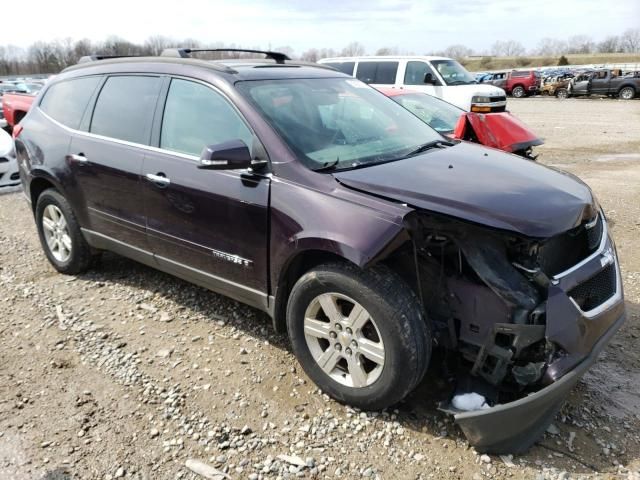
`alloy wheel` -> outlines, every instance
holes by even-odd
[[[619,97],[625,100],[629,100],[633,98],[635,93],[633,89],[628,87],[621,89],[619,96],[621,96]]]
[[[337,293],[325,293],[314,298],[306,309],[304,321],[304,331],[306,343],[315,362],[330,378],[343,385],[356,388],[363,388],[371,385],[379,378],[384,366],[385,358],[384,343],[374,320],[363,306],[345,295]]]
[[[45,238],[48,248],[55,259],[59,262],[64,263],[70,259],[72,248],[72,241],[70,236],[67,222],[61,210],[56,205],[50,204],[46,206],[42,215],[42,225]]]

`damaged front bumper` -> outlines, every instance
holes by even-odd
[[[519,400],[479,411],[454,413],[455,421],[460,427],[470,443],[479,452],[496,454],[511,453],[521,453],[527,450],[546,430],[573,388],[582,376],[596,360],[600,352],[623,323],[625,316],[623,312],[598,341],[589,355],[572,370],[550,385]]]
[[[469,441],[478,451],[489,453],[521,453],[530,447],[545,431],[571,390],[596,359],[600,352],[624,322],[625,312],[622,281],[614,245],[605,229],[602,241],[597,251],[573,267],[553,277],[545,304],[546,312],[545,339],[558,347],[562,354],[556,357],[547,365],[541,382],[542,388],[519,399],[482,410],[467,412],[456,411],[449,408],[442,409],[452,414]],[[608,289],[614,293],[608,294]]]

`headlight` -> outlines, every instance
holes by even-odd
[[[491,97],[485,96],[473,96],[471,100],[471,102],[472,104],[477,103],[491,103],[492,101]]]

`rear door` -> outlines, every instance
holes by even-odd
[[[195,81],[173,78],[169,86],[164,106],[160,110],[154,131],[156,151],[148,155],[144,162],[144,181],[140,192],[144,199],[149,241],[158,264],[163,270],[260,308],[266,307],[267,278],[268,210],[270,175],[255,174],[247,170],[210,170],[198,169],[200,152],[207,146],[239,139],[251,147],[257,145],[255,136],[245,120],[226,97],[212,86]]]
[[[149,146],[152,121],[162,82],[160,76],[142,75],[120,75],[108,77],[100,90],[92,113],[88,119],[88,133],[78,132],[72,139],[67,160],[74,174],[76,188],[80,190],[88,211],[89,229],[97,233],[139,249],[147,250],[143,201],[140,176],[142,171],[143,160]]]

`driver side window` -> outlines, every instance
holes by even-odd
[[[160,148],[190,155],[199,156],[206,146],[239,139],[251,148],[253,140],[253,134],[238,114],[222,95],[204,85],[190,81],[178,79],[172,79],[164,111],[160,142]]]
[[[420,61],[408,61],[406,67],[404,81],[404,85],[425,85],[424,79],[426,74],[431,73],[433,77],[437,84],[439,84],[436,76],[431,68],[427,63]]]

